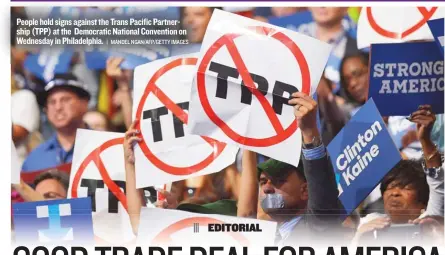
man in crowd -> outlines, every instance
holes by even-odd
[[[68,190],[69,186],[69,177],[67,173],[56,170],[50,170],[38,175],[34,181],[35,191],[43,196],[46,200],[59,199],[63,199],[67,197]]]
[[[22,180],[20,184],[14,184],[13,187],[20,195],[25,201],[37,201],[59,199],[64,199],[67,197],[69,185],[69,175],[66,173],[55,169],[51,169],[53,170],[46,171],[40,174],[35,178],[33,183],[35,188],[34,189]]]
[[[302,32],[320,40],[334,45],[333,54],[340,59],[344,56],[352,53],[358,50],[356,40],[349,36],[346,32],[342,22],[347,13],[348,7],[310,7],[309,9],[312,14],[313,20],[315,21],[308,26]]]
[[[324,74],[326,78],[334,83],[334,91],[338,91],[340,79],[339,68],[341,60],[343,57],[354,53],[358,51],[356,40],[347,33],[343,24],[343,20],[347,13],[348,7],[310,7],[309,9],[312,15],[314,22],[308,24],[299,28],[299,32],[307,35],[327,43],[333,46],[332,52],[327,64],[327,67]]]
[[[187,29],[187,38],[189,41],[189,43],[202,43],[206,30],[214,9],[214,7],[180,7],[181,17],[181,23],[184,29]]]
[[[301,92],[293,93],[293,98],[288,102],[295,106],[295,113],[303,138],[303,146],[301,162],[297,167],[271,159],[257,166],[255,153],[248,151],[244,151],[243,160],[243,168],[240,187],[238,206],[238,217],[251,217],[263,219],[264,214],[257,214],[258,201],[264,213],[270,218],[278,223],[278,230],[275,243],[290,245],[317,240],[330,242],[322,235],[329,230],[340,229],[341,221],[340,215],[344,212],[344,208],[340,205],[338,198],[338,192],[333,169],[327,154],[326,149],[322,142],[316,125],[317,103],[310,97]],[[331,231],[329,236],[334,236]]]
[[[45,110],[48,117],[49,121],[55,130],[55,134],[47,141],[39,146],[28,155],[22,167],[22,171],[26,172],[30,172],[42,169],[49,168],[72,162],[76,132],[78,128],[86,128],[83,118],[84,114],[88,111],[88,102],[90,98],[89,92],[85,89],[85,85],[73,75],[69,74],[56,74],[52,80],[45,86]]]
[[[380,188],[383,195],[384,214],[375,213],[369,214],[361,220],[361,224],[358,228],[356,236],[354,238],[354,243],[357,243],[366,233],[387,228],[394,224],[420,223],[424,222],[434,228],[442,231],[442,236],[438,236],[443,239],[444,192],[443,158],[430,138],[432,128],[436,119],[429,105],[421,105],[418,110],[411,114],[409,120],[417,124],[417,135],[422,146],[424,157],[424,161],[422,164],[408,160],[403,160],[397,164],[383,180]]]
[[[343,57],[358,52],[357,43],[355,39],[350,36],[347,32],[343,22],[349,7],[308,7],[311,13],[314,21],[299,28],[299,32],[330,44],[333,48],[325,69],[324,74],[325,82],[320,82],[317,92],[318,100],[320,108],[320,124],[323,131],[322,134],[323,143],[328,144],[332,140],[345,124],[346,121],[344,115],[338,108],[337,101],[343,101],[338,92],[340,88],[340,64]]]

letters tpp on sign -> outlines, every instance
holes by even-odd
[[[193,82],[190,104],[189,129],[191,133],[208,137],[244,148],[298,166],[301,147],[301,137],[292,107],[287,103],[292,93],[299,91],[311,96],[315,91],[330,54],[331,46],[315,39],[289,30],[215,9],[209,24],[202,45],[195,78]]]
[[[140,130],[142,140],[135,148],[136,187],[141,187],[162,185],[195,176],[213,173],[221,170],[233,163],[238,149],[234,147],[207,137],[192,135],[185,131],[189,122],[189,115],[190,93],[193,76],[196,71],[196,65],[197,59],[196,54],[187,54],[155,61],[138,67],[135,72],[134,107],[134,118],[139,120],[136,128]]]
[[[81,197],[90,197],[94,220],[95,236],[101,240],[110,243],[124,243],[129,242],[134,239],[127,210],[127,205],[125,193],[125,170],[123,146],[123,134],[119,133],[107,132],[79,129],[76,135],[76,146],[75,146],[70,179],[70,188],[68,192],[69,196],[74,198]],[[122,222],[114,228],[110,232],[109,222]]]

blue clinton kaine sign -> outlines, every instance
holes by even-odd
[[[389,171],[401,160],[401,156],[385,126],[383,120],[372,99],[371,98],[354,116],[327,147],[336,175],[340,195],[339,198],[343,205],[347,214],[350,214],[369,194],[378,184]]]

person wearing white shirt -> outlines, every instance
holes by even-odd
[[[28,90],[18,90],[12,94],[11,99],[11,108],[12,128],[12,132],[13,140],[16,146],[20,166],[22,164],[28,153],[26,145],[31,134],[38,130],[40,117],[39,108],[36,97],[32,91]]]

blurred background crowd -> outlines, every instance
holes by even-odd
[[[27,68],[31,57],[42,53],[38,50],[26,50],[15,45],[15,18],[32,17],[45,11],[49,14],[53,9],[12,7],[11,12],[11,74],[12,120],[13,140],[18,152],[23,173],[30,173],[59,166],[71,162],[74,144],[75,130],[80,127],[87,127],[94,130],[124,132],[131,126],[133,69],[123,69],[120,65],[126,57],[108,57],[104,69],[89,69],[82,51],[77,51],[71,56],[68,69],[63,73],[54,73],[48,77]],[[333,51],[316,94],[319,110],[319,127],[323,142],[326,146],[366,101],[369,84],[369,55],[367,50],[358,50],[356,40],[356,25],[360,11],[359,7],[254,7],[239,8],[232,7],[223,9],[248,17],[292,29],[333,45]],[[391,188],[391,182],[399,183],[400,189],[414,190],[414,195],[406,195],[405,203],[408,210],[420,203],[424,208],[428,203],[428,197],[431,187],[420,163],[424,161],[423,140],[415,123],[402,116],[383,117],[406,164],[398,165],[390,176],[372,192],[345,224],[355,229],[359,229],[361,216],[385,212],[385,191]],[[175,183],[172,190],[177,194],[176,198],[179,203],[186,201],[198,204],[204,204],[221,200],[238,198],[242,169],[240,152],[235,163],[220,172]],[[187,38],[192,45],[199,45],[202,41],[214,8],[206,7],[181,7],[174,10],[181,21],[181,26],[187,30]],[[68,177],[66,172],[52,170],[39,175],[29,185],[46,199],[67,197]],[[442,166],[440,154],[443,154],[444,128],[443,115],[436,115],[433,123],[429,126],[430,130],[428,143],[437,145],[437,150],[432,159],[439,163],[437,167]],[[75,93],[53,93],[48,97],[49,89],[47,83],[58,80],[78,82],[83,91],[74,90]],[[130,14],[136,10],[129,8],[100,7],[101,9],[118,13],[125,12]],[[34,199],[13,191],[13,201],[26,201]],[[69,8],[69,13],[82,12],[95,7]],[[385,221],[380,220],[372,223],[374,227],[386,225]],[[443,200],[443,172],[442,179],[435,188],[441,189]],[[268,158],[258,155],[258,164]],[[62,16],[68,14],[63,10],[59,10]],[[263,218],[267,219],[267,214],[263,213]],[[259,207],[258,214],[262,213]]]

